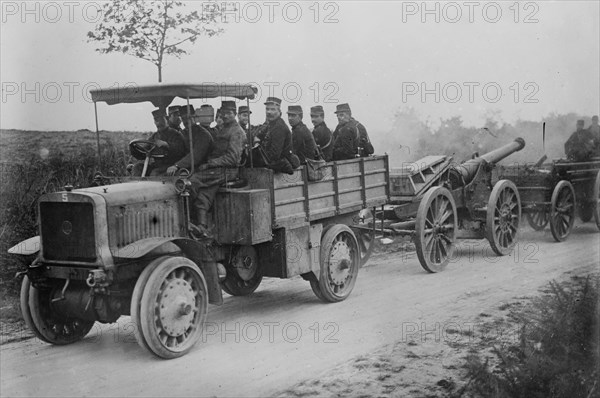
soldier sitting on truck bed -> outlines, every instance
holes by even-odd
[[[172,176],[181,168],[191,170],[191,153],[193,150],[194,160],[194,166],[196,170],[206,161],[213,144],[213,138],[209,131],[191,121],[194,112],[192,107],[182,106],[180,110],[185,127],[183,133],[189,150],[189,136],[188,123],[191,123],[193,148],[186,155],[179,159],[165,171],[167,175]]]
[[[146,175],[155,176],[165,175],[168,167],[181,158],[186,154],[186,143],[181,132],[169,127],[164,109],[156,109],[152,113],[157,131],[150,137],[149,141],[154,141],[158,148],[166,149],[167,154],[163,157],[154,159],[153,163],[149,165]],[[141,176],[143,171],[144,161],[134,164],[132,171],[132,175],[137,176]],[[133,153],[135,157],[141,158]]]
[[[292,127],[292,137],[293,151],[298,157],[300,161],[300,164],[306,164],[306,159],[317,160],[318,156],[318,150],[313,136],[310,131],[302,121],[303,113],[301,106],[296,105],[288,106],[288,119],[289,123]]]
[[[596,145],[593,134],[588,130],[584,129],[584,120],[577,120],[577,129],[570,137],[564,145],[565,152],[569,160],[580,162],[589,160],[593,156],[597,156],[597,152]]]
[[[341,160],[367,156],[373,154],[374,150],[366,130],[362,124],[353,118],[349,104],[341,104],[336,106],[336,114],[339,123],[333,134],[333,160]]]
[[[299,159],[292,151],[292,137],[291,132],[285,123],[281,118],[281,99],[274,97],[268,97],[265,103],[266,109],[266,123],[258,127],[256,136],[260,141],[259,145],[253,148],[253,167],[267,167],[275,171],[293,174],[293,170],[300,165]]]
[[[223,101],[220,113],[223,120],[223,124],[214,137],[214,142],[206,163],[199,166],[198,171],[190,177],[191,186],[192,206],[195,213],[190,228],[193,236],[200,239],[212,238],[208,228],[208,212],[211,208],[215,197],[220,185],[237,177],[238,170],[245,138],[245,133],[236,121],[236,106],[235,101]]]

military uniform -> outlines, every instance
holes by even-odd
[[[192,127],[192,142],[193,146],[192,150],[194,155],[194,167],[196,168],[207,161],[208,154],[212,147],[213,143],[213,137],[210,132],[201,126],[193,124]],[[188,152],[185,156],[178,160],[175,164],[178,168],[184,168],[190,170],[191,168],[191,154]],[[187,128],[183,130],[183,134],[186,139],[187,146],[189,149],[189,130]]]
[[[588,130],[583,130],[583,123],[581,123],[581,127],[576,132],[572,133],[570,137],[564,145],[565,153],[569,160],[578,161],[587,161],[593,156],[597,156],[596,144],[594,135]],[[579,121],[578,126],[579,128]]]
[[[306,164],[306,160],[307,158],[312,160],[316,159],[318,151],[316,145],[314,138],[309,130],[304,123],[301,122],[296,125],[292,127],[292,136],[293,152],[297,155],[299,159],[301,164]]]
[[[193,203],[195,209],[204,214],[211,208],[219,186],[227,181],[237,177],[238,169],[245,139],[245,133],[236,121],[223,125],[222,129],[218,132],[214,140],[210,154],[208,156],[206,163],[207,168],[194,173],[190,178]]]
[[[254,166],[263,167],[268,167],[281,172],[292,173],[294,168],[290,161],[289,157],[292,152],[292,137],[291,132],[281,117],[267,123],[256,136],[261,140],[260,147],[255,149],[253,153],[253,160]],[[265,159],[261,156],[260,151],[264,154]]]
[[[333,138],[331,130],[328,127],[325,122],[321,122],[315,126],[312,132],[315,142],[320,148],[324,158],[324,160],[329,161],[333,160]]]
[[[333,134],[333,146],[332,150],[333,154],[333,160],[337,160],[352,159],[358,156],[366,156],[373,153],[373,148],[371,144],[365,127],[353,118],[352,118],[346,123],[339,123]]]

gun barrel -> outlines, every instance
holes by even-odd
[[[492,164],[499,162],[513,153],[519,151],[525,147],[525,140],[519,137],[512,142],[494,150],[485,154],[481,156],[481,158]]]
[[[467,184],[474,178],[482,162],[486,162],[490,164],[494,164],[504,159],[513,153],[522,149],[525,145],[525,141],[519,137],[512,142],[485,154],[477,158],[469,160],[453,168],[460,173]]]

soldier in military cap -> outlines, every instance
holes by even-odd
[[[193,150],[194,158],[194,168],[197,169],[206,162],[210,150],[213,142],[213,137],[205,128],[192,122],[195,112],[193,107],[181,106],[180,111],[185,127],[182,133],[185,138],[187,149],[186,153],[175,161],[166,171],[167,175],[171,176],[176,174],[179,169],[185,169],[190,170],[192,164],[191,153]],[[190,152],[189,147],[189,125],[191,122],[193,146]]]
[[[333,157],[332,152],[333,154],[333,136],[331,131],[326,124],[324,120],[324,111],[322,106],[318,105],[311,108],[311,120],[314,127],[312,134],[317,145],[321,151],[324,160],[331,161]]]
[[[214,121],[215,123],[215,112],[213,106],[209,104],[203,104],[200,108],[196,109],[195,113],[198,124],[210,132],[213,137],[215,136],[217,131],[216,128],[211,126]]]
[[[157,131],[150,137],[149,141],[154,141],[158,148],[162,148],[166,153],[165,157],[155,158],[153,163],[148,167],[147,174],[151,176],[155,176],[164,175],[168,167],[185,154],[186,150],[186,146],[185,141],[181,133],[177,130],[169,127],[164,109],[155,109],[152,113]],[[144,162],[134,164],[132,175],[142,176]]]
[[[182,131],[181,124],[182,120],[180,114],[180,106],[170,106],[168,109],[168,119],[169,127],[173,128],[177,130]]]
[[[595,152],[594,156],[600,156],[600,126],[598,122],[598,116],[596,115],[592,117],[592,122],[588,129],[594,138],[595,148]]]
[[[254,166],[271,168],[276,171],[292,174],[294,169],[299,166],[299,161],[292,151],[292,141],[291,132],[285,123],[281,118],[281,99],[274,97],[268,97],[265,103],[266,109],[266,124],[260,127],[257,137],[260,141],[259,146],[253,149],[253,160]]]
[[[577,130],[573,133],[564,145],[566,155],[569,160],[578,161],[586,161],[596,154],[594,135],[588,130],[584,129],[584,120],[578,120],[576,126]]]
[[[252,131],[252,129],[256,126],[249,125],[249,116],[252,112],[250,110],[248,106],[244,105],[243,106],[239,106],[238,111],[238,122],[242,128],[246,131]]]
[[[367,156],[373,154],[374,150],[365,127],[359,122],[353,118],[349,104],[348,103],[337,105],[335,113],[339,123],[333,134],[333,159],[338,160],[351,159],[357,157]]]
[[[302,121],[303,115],[302,107],[297,105],[290,105],[287,112],[289,125],[292,126],[292,143],[293,151],[298,157],[300,161],[300,164],[306,164],[306,159],[315,160],[318,158],[318,150],[313,136],[310,131]]]
[[[216,134],[212,148],[205,163],[199,166],[198,171],[190,177],[194,223],[191,233],[198,238],[211,238],[208,222],[208,213],[211,208],[219,186],[229,180],[234,180],[237,176],[245,137],[245,133],[236,121],[236,106],[235,101],[223,101],[220,110],[223,122],[222,128]]]

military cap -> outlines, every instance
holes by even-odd
[[[279,106],[281,105],[281,99],[274,97],[268,97],[265,103],[264,104],[266,105],[271,104],[275,104]]]
[[[186,116],[191,116],[195,114],[195,110],[194,109],[190,104],[189,109],[187,105],[181,105],[179,109],[180,114],[183,116],[188,115]]]
[[[239,114],[243,113],[247,113],[251,114],[252,112],[250,111],[248,106],[244,105],[238,108],[238,112]]]
[[[235,112],[237,111],[237,107],[235,101],[222,101],[220,110],[221,109],[222,111],[229,110]]]
[[[214,121],[214,109],[211,105],[205,104],[196,110],[195,115],[196,116],[199,123],[204,125],[209,124]]]
[[[157,109],[153,111],[152,110],[152,114],[155,119],[161,117],[165,117],[166,115],[164,111],[164,109],[160,108],[162,109]]]
[[[340,104],[336,106],[336,111],[333,113],[339,113],[344,112],[351,113],[351,110],[349,104],[345,103],[344,104]]]
[[[168,109],[168,114],[169,116],[175,113],[179,113],[180,111],[180,106],[174,105],[175,106],[170,106]]]
[[[318,106],[311,107],[311,112],[310,110],[311,115],[324,115],[324,110],[322,106],[320,105],[316,105]]]
[[[592,121],[597,121],[598,120],[598,116],[596,115],[595,115],[592,117]]]
[[[303,111],[301,106],[297,105],[289,105],[288,108],[287,114],[303,114]]]
[[[584,120],[577,120],[577,124],[579,127],[579,125],[583,126],[584,124]]]

